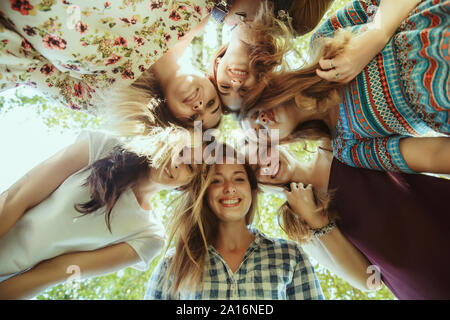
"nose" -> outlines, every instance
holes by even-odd
[[[231,87],[232,85],[233,89],[237,89],[238,88],[242,85],[242,81],[238,79],[232,79],[230,80],[231,84]]]
[[[203,109],[203,103],[202,99],[201,99],[197,101],[193,104],[192,108],[194,111],[198,111]]]
[[[263,124],[267,124],[268,123],[268,119],[265,112],[260,112],[258,116],[258,118],[259,122]]]
[[[224,191],[223,189],[224,194],[234,194],[236,193],[236,189],[233,183],[229,181],[226,181],[224,187]]]

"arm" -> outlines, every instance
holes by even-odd
[[[27,210],[38,204],[46,198],[63,182],[71,175],[87,165],[89,161],[89,143],[87,138],[64,149],[34,168],[18,181],[10,188],[0,195],[0,237],[7,233],[10,228],[18,221]]]
[[[361,167],[376,170],[398,172],[413,173],[424,172],[442,174],[446,174],[450,173],[450,137],[418,137],[390,136],[390,137],[367,139],[353,139],[345,140],[345,143],[339,143],[340,147],[335,148],[334,155],[342,162],[354,167]]]
[[[408,166],[413,170],[417,172],[439,173],[450,174],[450,137],[429,137],[423,138],[410,137],[399,140],[399,149]]]
[[[375,56],[384,48],[403,20],[407,18],[410,12],[419,4],[421,0],[381,0],[373,21],[367,24],[367,30],[363,33],[355,37],[351,40],[350,44],[342,53],[335,57],[329,59],[321,58],[319,62],[321,69],[316,69],[317,75],[326,80],[343,83],[347,83],[354,79]],[[337,73],[340,78],[335,78]]]
[[[69,266],[75,266],[79,268],[80,272],[80,280],[90,277],[102,275],[116,271],[137,263],[140,259],[136,252],[127,243],[120,243],[92,251],[71,253],[66,254],[41,262],[29,271],[6,280],[0,284],[0,299],[28,299],[34,297],[47,288],[67,280],[71,277]]]
[[[332,231],[318,239],[313,239],[312,244],[307,244],[306,247],[311,255],[315,258],[322,264],[347,281],[353,286],[361,290],[366,291],[373,288],[367,288],[367,269],[370,264],[364,255],[345,238],[336,226]],[[292,183],[290,192],[286,190],[286,195],[290,208],[297,214],[307,223],[310,228],[316,229],[324,227],[328,224],[328,216],[317,213],[317,207],[315,203],[311,184],[305,187],[301,184]]]

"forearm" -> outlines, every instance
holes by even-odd
[[[399,141],[399,146],[400,152],[409,168],[417,172],[439,173],[444,174],[450,174],[450,137],[428,137],[424,138],[408,137],[409,138],[404,138]]]
[[[15,224],[22,216],[25,211],[25,207],[17,195],[16,188],[17,190],[17,185],[14,186],[12,188],[5,191],[0,195],[0,238],[6,234]],[[21,180],[26,178],[24,176]]]
[[[377,11],[372,22],[368,23],[365,31],[356,38],[361,38],[361,45],[357,47],[360,51],[360,54],[366,56],[371,59],[382,50],[386,45],[402,22],[417,5],[421,0],[381,0],[380,5],[377,9]]]
[[[336,226],[331,232],[322,236],[322,237],[313,239],[314,244],[310,244],[307,251],[317,260],[326,267],[350,283],[354,287],[364,291],[372,290],[374,288],[367,288],[367,282],[368,276],[367,269],[370,264],[364,255],[351,243],[347,239]]]
[[[422,1],[420,0],[381,0],[380,4],[374,17],[373,22],[369,24],[369,30],[374,31],[373,33],[378,39],[382,39],[386,42],[391,38],[396,30],[400,25],[402,21],[406,19],[411,11]]]
[[[0,283],[0,299],[30,299],[46,289],[50,287],[68,280],[74,276],[79,280],[111,273],[129,266],[138,262],[140,258],[135,251],[126,243],[120,243],[92,251],[88,251],[69,253],[41,262],[30,270]],[[74,271],[79,273],[73,275]]]

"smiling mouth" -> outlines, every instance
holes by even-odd
[[[248,72],[242,69],[234,68],[229,68],[229,72],[235,77],[242,79],[246,79],[248,75]]]
[[[190,95],[183,100],[183,103],[188,103],[192,102],[196,100],[199,94],[199,88],[196,88]]]
[[[169,178],[173,179],[172,173],[171,175],[169,168],[168,170],[167,166],[164,170],[164,172]]]
[[[273,110],[272,109],[265,112],[267,117],[271,122],[275,123],[277,122],[275,118],[275,114]]]
[[[219,202],[223,207],[235,207],[239,205],[241,201],[241,199],[240,198],[236,198],[232,199],[227,198],[225,199],[220,199]]]
[[[275,174],[271,176],[272,179],[276,178],[280,172],[281,166],[281,162],[278,162],[277,166],[277,170]]]

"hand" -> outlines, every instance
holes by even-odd
[[[290,183],[291,191],[285,190],[284,192],[287,198],[290,208],[297,214],[307,223],[310,228],[315,229],[321,228],[325,226],[329,223],[328,217],[320,214],[318,211],[318,208],[315,201],[312,185],[307,185],[306,187],[301,183]]]
[[[320,69],[316,69],[316,74],[323,79],[333,82],[343,83],[344,84],[349,82],[355,78],[379,52],[383,49],[387,42],[385,34],[375,29],[371,29],[358,36],[353,37],[343,51],[334,57],[322,57],[319,61]]]

